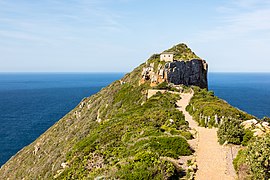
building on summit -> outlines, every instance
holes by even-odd
[[[160,54],[160,61],[171,62],[173,62],[174,58],[173,60],[174,54],[173,52],[164,52]]]

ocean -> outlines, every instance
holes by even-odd
[[[76,106],[82,99],[95,93],[112,82],[121,78],[125,73],[2,73],[0,76],[0,166],[5,163],[8,159],[22,148],[32,142],[57,121]],[[264,116],[270,116],[270,74],[257,73],[209,73],[209,90],[213,90],[217,96],[225,100],[234,106],[243,110],[260,118]]]
[[[255,116],[260,119],[266,116],[270,117],[270,73],[209,73],[208,78],[209,90],[213,90],[215,95],[225,100],[230,104]]]
[[[112,82],[121,78],[125,74],[123,73],[58,73],[1,73],[0,76],[0,166],[6,162],[9,158],[25,146],[32,142],[56,122],[76,106],[82,99],[98,92],[103,87],[107,86]]]

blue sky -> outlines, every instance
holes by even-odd
[[[188,1],[180,0],[172,0],[168,1],[162,0],[46,0],[39,1],[33,0],[0,0],[0,72],[124,72],[128,72],[146,60],[151,54],[160,52],[180,42],[186,43],[201,57],[207,60],[210,72],[270,72],[270,0],[221,0],[217,1],[211,0],[206,1],[192,0]]]

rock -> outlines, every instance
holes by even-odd
[[[126,83],[125,81],[119,80],[120,84],[122,85]]]
[[[99,123],[101,123],[102,119],[98,118],[97,121]]]
[[[260,129],[263,130],[265,128],[262,126],[263,125],[259,123],[255,125],[255,127]]]
[[[219,120],[217,113],[214,118],[215,118],[215,123],[218,124],[219,124],[220,118]]]
[[[168,82],[172,83],[176,85],[182,84],[188,86],[193,85],[198,86],[202,88],[208,88],[207,77],[208,66],[205,60],[194,59],[193,60],[187,61],[176,61],[168,63],[165,66],[165,72],[167,73],[168,81]]]
[[[106,179],[106,176],[99,176],[94,179],[95,180],[101,180]]]
[[[142,79],[141,79],[139,84],[143,84],[147,81],[151,81],[151,86],[155,86],[165,81],[169,83],[171,83],[175,85],[198,86],[202,88],[208,88],[207,77],[208,66],[205,60],[197,59],[192,59],[194,60],[190,60],[182,61],[184,60],[169,62],[164,65],[161,64],[160,63],[155,71],[154,67],[155,63],[152,63],[143,68],[141,75]]]
[[[261,136],[265,133],[260,129],[253,129],[252,131],[255,133],[252,135],[257,136]]]
[[[35,156],[40,149],[40,145],[42,145],[38,142],[34,147],[33,155],[34,154]]]
[[[243,125],[245,129],[250,128],[254,125],[258,123],[258,121],[254,119],[250,119],[252,120],[248,120],[241,123],[241,125]]]
[[[81,109],[84,107],[85,103],[86,102],[81,102],[79,106],[80,110]]]
[[[267,122],[262,122],[262,126],[264,127],[268,127],[269,125],[269,123]]]
[[[61,163],[61,167],[64,169],[68,167],[68,164],[66,162],[62,162],[64,163]]]

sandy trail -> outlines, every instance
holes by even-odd
[[[196,130],[198,134],[197,133],[197,137],[192,143],[193,144],[195,140],[195,145],[190,146],[195,147],[195,154],[198,167],[198,171],[196,173],[196,179],[201,180],[226,180],[235,179],[236,175],[233,169],[231,153],[228,153],[232,150],[228,147],[224,147],[218,144],[217,139],[217,128],[210,129],[199,127],[192,117],[185,109],[194,93],[184,93],[180,95],[182,99],[177,102],[178,108],[185,115],[186,121],[188,121],[191,128]]]

